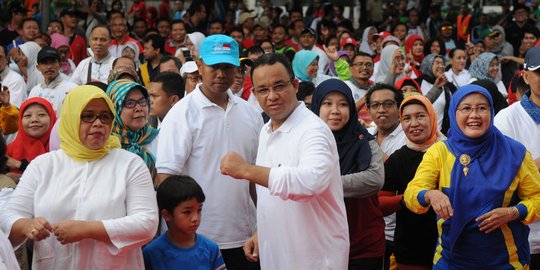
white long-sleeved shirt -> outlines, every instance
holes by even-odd
[[[41,83],[35,86],[30,92],[28,98],[36,97],[40,97],[46,99],[52,104],[58,118],[59,117],[63,101],[65,97],[73,88],[78,87],[75,83],[65,80],[60,73],[54,80],[47,85],[45,83]]]
[[[259,132],[263,124],[261,115],[250,104],[228,91],[229,99],[225,110],[211,101],[200,91],[201,83],[191,92],[174,105],[167,114],[161,125],[158,145],[156,166],[158,173],[173,174],[182,174],[191,176],[200,184],[205,193],[206,198],[202,212],[202,220],[198,232],[217,242],[221,249],[228,249],[242,247],[245,242],[253,234],[256,224],[256,210],[249,192],[249,182],[235,179],[220,173],[220,161],[227,152],[234,151],[238,153],[251,163],[255,162],[257,150]]]
[[[20,109],[21,104],[27,99],[27,86],[22,76],[7,67],[0,73],[0,85],[8,87],[10,95],[10,103]]]
[[[339,157],[334,136],[326,124],[300,102],[296,108],[283,124],[277,130],[272,131],[271,122],[267,123],[261,131],[257,159],[257,165],[271,168],[269,176],[268,188],[257,185],[258,204],[257,209],[257,224],[261,269],[348,269],[349,241],[348,227],[343,196],[343,185],[340,174]]]
[[[98,220],[102,222],[112,243],[110,244],[91,239],[84,239],[78,242],[62,245],[53,234],[44,240],[34,242],[33,269],[145,269],[140,247],[151,240],[157,230],[158,220],[157,204],[150,174],[142,159],[134,154],[121,149],[113,149],[100,160],[89,162],[78,162],[72,159],[62,150],[53,151],[42,155],[33,160],[24,172],[16,189],[0,215],[0,226],[5,233],[9,233],[13,224],[21,218],[44,217],[51,224],[64,220]]]
[[[111,54],[101,61],[97,62],[93,57],[89,57],[81,61],[71,76],[71,81],[78,85],[82,85],[87,83],[88,72],[88,68],[91,61],[92,61],[91,81],[99,81],[108,84],[108,77],[111,70],[113,62],[115,59]]]

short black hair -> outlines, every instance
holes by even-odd
[[[135,18],[133,22],[133,26],[134,25],[136,24],[134,23],[141,22],[145,23],[146,26],[146,20],[143,18]]]
[[[111,37],[111,32],[109,28],[105,25],[101,24],[97,24],[99,25],[94,26],[91,31],[92,32],[90,32],[92,36],[92,34],[95,30],[95,29],[99,28],[103,28],[106,29],[109,34],[110,35],[108,35],[110,39]]]
[[[201,6],[205,6],[206,9],[206,7],[203,2],[195,0],[194,2],[193,0],[190,6],[187,11],[187,12],[190,16],[195,14],[196,13],[201,11]]]
[[[403,93],[395,88],[395,87],[390,85],[381,83],[376,83],[378,84],[373,85],[366,94],[366,103],[369,108],[371,101],[371,95],[375,92],[381,90],[389,90],[393,92],[394,94],[394,100],[398,108],[402,102],[404,98]]]
[[[296,95],[298,100],[301,101],[303,101],[307,95],[308,96],[313,95],[313,93],[315,89],[314,83],[307,81],[303,82],[300,82],[298,87],[298,91]]]
[[[37,19],[36,19],[32,17],[28,18],[23,19],[23,20],[21,24],[21,30],[27,22],[35,22],[38,26],[39,28],[40,24]]]
[[[532,34],[537,38],[539,38],[540,36],[540,31],[537,27],[531,26],[533,27],[524,27],[523,32],[523,34],[528,33]]]
[[[252,46],[248,49],[246,51],[246,55],[253,54],[265,54],[264,50],[259,46],[253,45],[255,46]]]
[[[175,63],[176,67],[180,70],[182,66],[182,62],[176,57],[166,54],[168,55],[163,55],[160,59],[160,64],[164,63],[170,60],[173,60]]]
[[[177,19],[178,20],[174,20],[170,23],[171,29],[173,25],[176,24],[181,24],[185,26],[185,22],[183,20]]]
[[[150,41],[152,42],[152,47],[155,49],[159,49],[161,54],[162,53],[166,52],[165,51],[164,49],[165,43],[164,39],[158,34],[153,34],[146,36],[144,39],[144,43],[146,43]]]
[[[123,12],[115,10],[111,10],[107,12],[106,17],[107,22],[110,22],[111,18],[112,18],[113,14],[118,14],[122,17],[124,18],[124,16]]]
[[[0,46],[3,50],[4,53],[7,58],[8,56],[8,52],[6,50],[6,46],[1,42],[0,41]]]
[[[155,26],[156,24],[156,28],[158,24],[163,21],[167,22],[169,25],[169,26],[171,25],[171,21],[166,17],[159,17],[157,20]],[[142,20],[146,22],[146,21],[143,17]]]
[[[304,21],[300,19],[294,21],[289,24],[289,29],[293,30],[295,28],[296,24],[300,22],[304,23]]]
[[[62,32],[64,31],[64,27],[63,23],[59,20],[58,19],[54,19],[49,22],[49,27],[51,24],[52,23],[58,23],[60,25]]]
[[[232,34],[234,32],[240,32],[244,38],[245,35],[242,29],[243,28],[238,27],[234,27],[232,28],[228,31],[228,33],[229,37],[231,33]]]
[[[467,53],[465,49],[464,48],[456,47],[458,48],[454,48],[450,50],[449,54],[449,58],[453,58],[456,51],[460,50],[465,52],[466,53]]]
[[[158,186],[156,195],[159,211],[166,210],[172,214],[175,207],[181,203],[195,198],[199,203],[203,203],[205,200],[205,195],[200,185],[190,176],[178,175],[172,175],[168,177]]]
[[[7,146],[4,138],[2,137],[4,136],[0,136],[0,169],[5,170],[7,169],[7,166],[6,166],[8,158],[7,158],[6,154],[7,150]]]
[[[284,54],[278,53],[271,53],[267,54],[264,54],[255,61],[252,66],[250,74],[253,82],[253,76],[254,72],[259,66],[272,65],[279,63],[283,65],[286,69],[289,75],[289,77],[292,81],[295,78],[292,67],[291,63],[288,58]]]
[[[177,95],[181,99],[185,94],[185,85],[184,80],[180,74],[173,72],[160,72],[155,78],[151,79],[151,82],[162,83],[162,90],[167,94],[165,95],[169,96]]]
[[[352,64],[356,58],[357,57],[361,57],[359,56],[365,57],[369,57],[370,59],[371,57],[372,63],[374,59],[373,55],[367,53],[362,51],[359,51],[351,58],[350,63]]]

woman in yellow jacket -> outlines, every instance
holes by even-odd
[[[540,174],[530,154],[522,144],[503,135],[493,124],[494,111],[491,96],[487,90],[477,85],[469,85],[459,88],[452,97],[449,110],[450,128],[447,141],[434,144],[425,154],[413,180],[409,184],[404,194],[406,206],[412,211],[419,214],[425,213],[431,205],[437,216],[437,224],[439,235],[433,263],[433,269],[527,269],[529,263],[528,224],[536,219],[540,213]]]

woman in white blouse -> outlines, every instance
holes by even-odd
[[[60,149],[40,156],[32,161],[22,176],[19,184],[0,215],[0,227],[8,234],[12,245],[17,246],[29,239],[34,241],[33,269],[145,269],[140,247],[151,240],[157,229],[158,219],[156,202],[150,174],[141,158],[120,148],[120,144],[117,137],[111,135],[111,127],[115,117],[113,104],[103,91],[93,86],[79,86],[71,91],[65,98],[62,110],[59,130],[61,141]]]

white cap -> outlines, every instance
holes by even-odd
[[[199,70],[195,62],[193,61],[187,61],[187,62],[183,64],[180,70],[180,74],[183,78],[186,73],[192,73]]]

